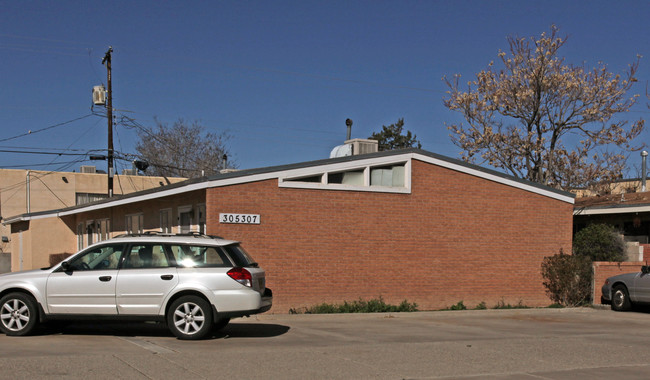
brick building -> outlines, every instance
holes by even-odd
[[[4,221],[11,225],[11,245],[17,250],[20,241],[24,262],[32,267],[47,265],[50,254],[76,251],[91,242],[124,232],[163,231],[200,231],[240,241],[267,272],[267,285],[274,290],[274,312],[283,312],[324,302],[332,303],[381,297],[388,303],[416,302],[421,309],[440,309],[462,301],[470,308],[484,301],[489,308],[500,302],[540,306],[551,303],[544,293],[540,268],[543,257],[571,249],[573,195],[418,149],[408,149],[242,171],[193,180],[80,206],[45,212],[19,215]],[[84,226],[103,224],[109,233],[89,236]],[[51,244],[49,236],[57,235],[57,244]]]

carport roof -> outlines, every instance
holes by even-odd
[[[543,185],[513,177],[504,173],[489,169],[423,150],[414,148],[394,150],[361,155],[325,159],[285,165],[241,170],[227,173],[222,173],[207,177],[196,178],[160,187],[122,195],[90,203],[60,209],[24,214],[3,219],[3,224],[8,224],[35,219],[64,216],[158,198],[207,188],[231,185],[283,177],[294,171],[308,168],[327,167],[335,167],[341,164],[356,162],[360,164],[380,164],[388,158],[394,161],[415,159],[496,182],[570,203],[574,203],[575,195]]]

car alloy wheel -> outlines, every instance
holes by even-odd
[[[37,322],[37,312],[33,301],[30,296],[19,293],[13,293],[3,297],[0,301],[0,321],[2,329],[7,335],[13,335],[17,336],[29,334],[34,328]]]
[[[210,307],[208,303],[200,297],[192,296],[186,296],[180,298],[173,303],[171,307],[172,312],[168,320],[169,327],[176,336],[181,339],[201,339],[211,330],[212,324],[212,315]]]

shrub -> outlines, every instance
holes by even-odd
[[[545,286],[547,295],[554,302],[564,306],[579,306],[590,303],[592,274],[592,267],[590,258],[585,256],[577,255],[567,255],[561,250],[559,254],[552,256],[545,257],[541,266],[541,273],[544,279],[543,285]]]
[[[589,257],[593,261],[599,261],[620,262],[624,260],[625,256],[625,243],[622,237],[613,226],[606,224],[592,224],[575,234],[573,244],[573,251],[574,255]]]
[[[486,310],[487,308],[487,306],[485,302],[483,301],[478,304],[477,305],[474,309],[475,310]]]
[[[453,305],[446,309],[443,310],[467,310],[467,308],[464,304],[462,300],[457,303],[458,304]]]

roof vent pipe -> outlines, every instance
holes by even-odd
[[[646,164],[648,153],[647,151],[643,151],[641,152],[642,160],[642,192],[646,192],[646,176],[647,178],[646,169]]]
[[[346,141],[351,139],[351,129],[353,122],[352,120],[348,118],[345,122],[347,127],[347,137]]]

